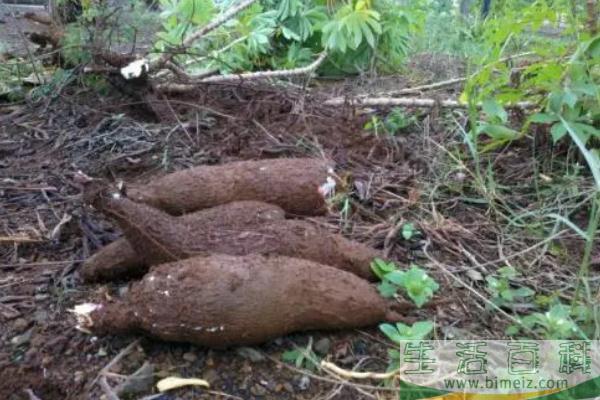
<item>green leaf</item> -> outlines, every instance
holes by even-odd
[[[511,289],[505,289],[500,292],[500,297],[505,300],[510,302],[514,300],[514,298],[513,293]]]
[[[295,363],[298,358],[302,356],[302,352],[299,350],[290,350],[283,353],[282,354],[282,360],[289,363]]]
[[[524,298],[529,297],[535,295],[535,291],[529,288],[525,287],[520,287],[511,291],[514,297],[520,298]]]
[[[508,326],[505,331],[505,334],[509,336],[513,336],[519,333],[520,329],[521,328],[517,325],[513,325],[515,324]]]
[[[547,123],[547,124],[558,121],[560,119],[556,116],[551,114],[541,113],[536,113],[529,118],[529,121],[533,123]]]
[[[403,271],[396,270],[390,272],[385,275],[385,279],[388,281],[397,285],[402,285],[404,282],[404,278],[405,272]]]
[[[379,324],[379,329],[392,341],[399,344],[402,339],[397,329],[397,328],[390,324],[385,323],[380,325]]]
[[[481,127],[481,131],[486,133],[493,139],[502,141],[513,140],[519,137],[520,133],[503,125],[486,124]]]
[[[417,339],[423,339],[429,335],[433,330],[434,326],[433,322],[429,321],[421,321],[413,324],[412,329],[413,336]]]
[[[506,266],[499,268],[497,272],[503,277],[509,279],[513,279],[519,276],[519,273],[514,267],[510,266]]]
[[[405,240],[409,240],[418,232],[415,227],[413,223],[405,223],[402,227],[402,236]]]
[[[396,293],[398,289],[397,286],[394,285],[386,281],[383,282],[377,286],[379,292],[381,296],[385,298],[389,298],[393,297]]]
[[[550,132],[554,143],[556,143],[561,139],[567,134],[567,130],[563,124],[561,123],[557,123],[552,126],[552,127]]]
[[[508,119],[508,115],[504,108],[494,100],[485,100],[482,104],[482,109],[488,116],[498,120],[502,123],[506,123]]]

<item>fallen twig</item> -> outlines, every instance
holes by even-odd
[[[108,400],[120,400],[120,399],[113,390],[108,383],[106,379],[106,377],[102,376],[99,380],[99,384],[102,389]]]
[[[359,107],[373,107],[400,106],[411,107],[432,108],[437,106],[445,108],[467,108],[468,104],[457,101],[452,99],[440,100],[429,98],[411,98],[413,97],[399,98],[384,97],[376,98],[352,98],[336,97],[325,101],[324,104],[330,106],[341,106],[346,104]],[[525,102],[512,103],[504,107],[511,108],[527,109],[536,107],[537,103]]]
[[[205,78],[198,80],[196,84],[191,84],[169,83],[156,85],[155,89],[160,92],[177,93],[188,93],[198,89],[199,84],[214,83],[241,83],[245,81],[252,81],[277,78],[284,78],[303,75],[309,75],[326,59],[327,53],[323,51],[314,62],[306,66],[297,68],[284,70],[264,71],[248,73],[209,76]],[[211,74],[215,71],[207,71],[206,74]]]

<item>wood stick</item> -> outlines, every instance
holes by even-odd
[[[411,98],[413,97],[399,98],[382,97],[376,98],[352,98],[336,97],[325,101],[324,104],[330,106],[341,106],[346,104],[359,107],[375,107],[398,106],[428,108],[432,108],[438,106],[445,108],[467,108],[468,104],[462,103],[453,99],[440,100],[429,98]],[[533,108],[538,105],[530,102],[519,102],[505,106],[509,108],[519,108],[524,109]]]

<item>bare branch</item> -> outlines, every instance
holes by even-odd
[[[319,56],[314,62],[306,66],[292,69],[284,70],[265,71],[249,73],[236,74],[222,75],[209,77],[201,80],[200,83],[228,83],[239,82],[247,80],[257,80],[275,78],[279,78],[311,74],[325,59],[328,53],[324,52],[319,55]]]
[[[445,108],[467,108],[468,104],[462,103],[453,99],[440,100],[429,98],[411,98],[413,97],[399,98],[382,97],[378,98],[356,98],[356,99],[340,97],[336,97],[325,101],[324,104],[330,106],[340,106],[346,104],[359,107],[375,107],[398,106],[428,108],[432,108],[438,106]],[[507,105],[508,108],[518,108],[525,109],[537,107],[536,103],[526,102],[519,102],[513,104]]]
[[[182,44],[182,48],[188,48],[197,40],[214,30],[233,18],[239,13],[249,7],[258,0],[245,0],[221,15],[194,33],[185,39]],[[150,64],[150,71],[154,71],[162,66],[173,57],[174,53],[164,53],[159,59]]]

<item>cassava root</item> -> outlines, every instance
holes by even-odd
[[[87,185],[84,191],[84,198],[90,204],[112,218],[118,223],[127,239],[145,265],[153,265],[185,259],[192,256],[216,253],[235,255],[260,254],[275,254],[302,258],[346,270],[366,279],[374,280],[375,276],[371,270],[370,263],[376,257],[380,257],[379,252],[360,243],[350,241],[342,236],[330,233],[308,222],[289,220],[277,220],[261,224],[248,224],[238,227],[234,226],[224,227],[214,223],[215,229],[208,229],[201,224],[189,223],[186,219],[174,217],[153,207],[135,202],[117,193],[111,193],[104,183],[97,183],[101,186]]]
[[[353,274],[306,260],[279,256],[250,255],[240,256],[217,255],[201,256],[154,267],[141,281],[134,283],[124,298],[113,303],[98,305],[85,305],[76,307],[80,329],[96,334],[125,334],[139,332],[168,341],[187,342],[215,348],[261,343],[296,331],[348,329],[371,325],[384,321],[397,321],[402,319],[401,312],[410,309],[410,305],[383,299],[372,285]]]
[[[184,226],[193,226],[202,231],[210,232],[219,229],[238,229],[248,226],[253,226],[268,222],[284,219],[284,211],[278,206],[256,201],[240,201],[218,206],[177,217]],[[142,276],[148,269],[147,264],[144,263],[143,258],[138,255],[126,238],[121,238],[101,249],[84,263],[81,270],[81,275],[86,282],[108,281],[132,277]]]
[[[326,212],[324,193],[319,189],[331,179],[332,167],[327,161],[309,158],[291,158],[254,161],[239,161],[216,166],[199,166],[170,174],[144,185],[128,185],[128,197],[138,202],[142,202],[161,209],[173,215],[178,215],[235,201],[246,200],[256,200],[278,205],[291,215],[318,215]]]

